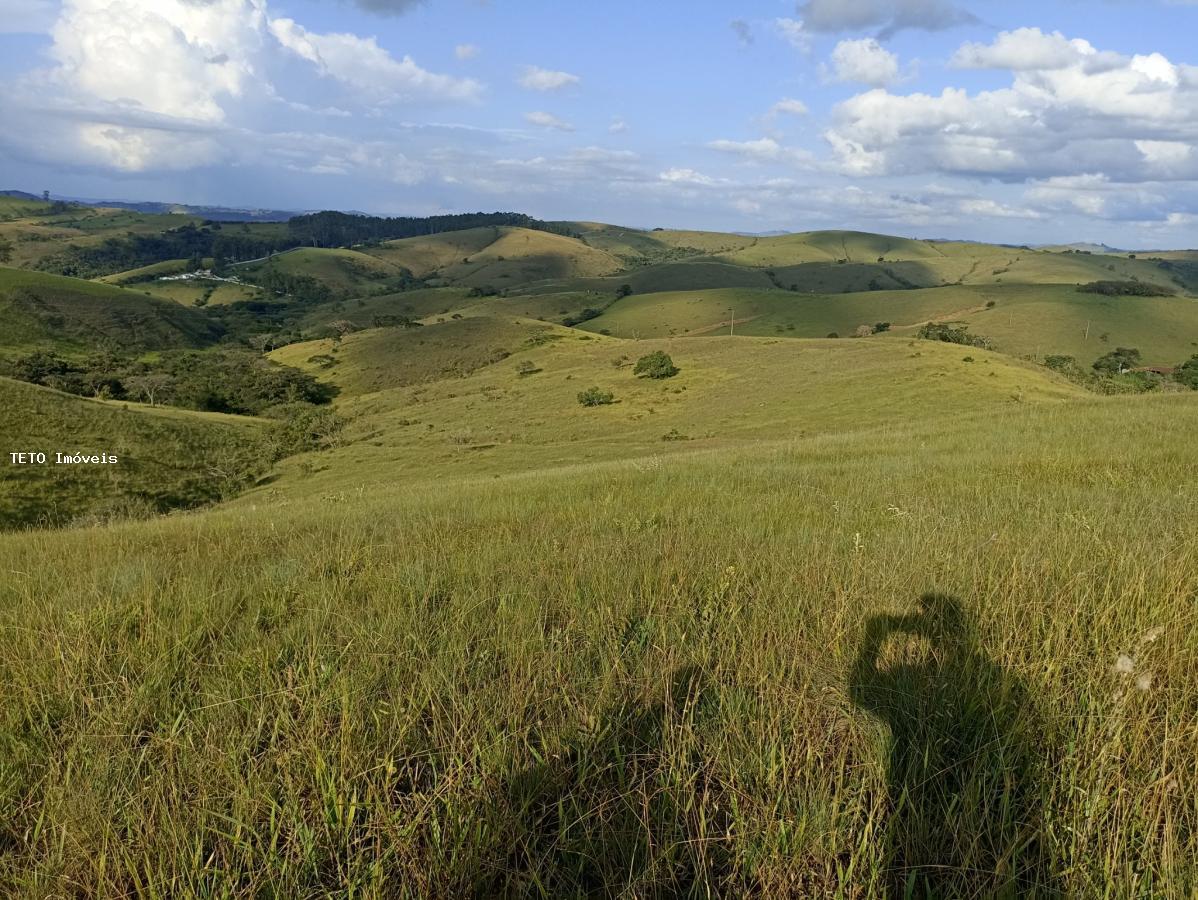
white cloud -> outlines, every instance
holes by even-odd
[[[717,184],[717,180],[690,168],[671,168],[660,173],[659,177],[661,181],[673,184],[705,186],[713,186]]]
[[[834,49],[831,56],[833,79],[843,82],[855,82],[876,86],[883,86],[895,81],[899,73],[899,63],[897,55],[882,47],[873,37],[859,40],[845,40],[838,43]]]
[[[455,47],[455,55],[458,60],[468,60],[476,58],[480,54],[480,49],[477,45],[471,44],[460,44]]]
[[[1010,206],[991,199],[971,198],[960,202],[960,211],[967,216],[983,216],[1003,218],[1038,219],[1043,218],[1043,214],[1031,208]]]
[[[958,48],[951,61],[951,65],[959,68],[976,69],[994,68],[1021,71],[1063,69],[1075,64],[1084,58],[1097,56],[1097,51],[1085,40],[1070,40],[1058,31],[1047,35],[1038,28],[1021,28],[1014,31],[1000,33],[994,42],[988,45],[969,42]]]
[[[373,38],[364,38],[348,33],[314,33],[291,19],[280,18],[269,21],[269,29],[282,46],[315,66],[319,72],[354,88],[370,98],[381,101],[412,100],[473,100],[481,93],[479,82],[430,72],[417,65],[409,55],[397,60]]]
[[[773,105],[770,109],[768,115],[775,116],[784,114],[789,115],[800,116],[807,115],[809,111],[805,103],[799,100],[790,98],[784,98]]]
[[[811,46],[811,36],[806,30],[802,21],[788,18],[776,18],[775,26],[780,35],[795,48],[807,53]]]
[[[750,162],[759,163],[781,163],[793,165],[808,166],[812,161],[812,156],[808,151],[786,147],[773,138],[767,137],[749,141],[716,140],[708,143],[707,148],[737,157]]]
[[[608,129],[609,133],[616,134],[626,133],[629,129],[628,125],[623,119],[615,118],[611,123]]]
[[[549,70],[534,66],[526,66],[518,80],[519,84],[526,89],[543,92],[555,91],[581,83],[580,77],[566,72]]]
[[[1077,56],[1062,67],[1063,56],[1040,51],[1014,53],[1015,45],[1001,37],[992,46],[1001,49],[1003,61],[1019,66],[1009,87],[972,94],[961,88],[946,88],[938,95],[922,94],[899,95],[876,89],[853,97],[836,107],[832,126],[825,134],[839,169],[847,174],[872,175],[935,172],[1000,178],[1004,180],[1041,179],[1084,171],[1103,173],[1116,180],[1134,182],[1165,178],[1198,180],[1198,159],[1187,150],[1198,142],[1198,68],[1175,64],[1160,54],[1127,57],[1101,53],[1068,41]],[[987,56],[969,44],[962,58],[982,62]],[[1066,45],[1050,41],[1059,51]]]
[[[550,113],[543,111],[534,111],[525,113],[524,118],[529,123],[543,128],[567,132],[571,132],[575,130],[574,126],[570,123]]]

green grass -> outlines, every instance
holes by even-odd
[[[1002,887],[1004,854],[1018,844],[1025,895],[1189,896],[1196,880],[1194,598],[1198,580],[1190,446],[1198,409],[1191,396],[1078,400],[971,411],[935,406],[879,424],[864,410],[856,429],[709,451],[445,480],[434,463],[367,488],[315,486],[271,502],[265,491],[204,515],[84,532],[11,536],[0,541],[0,713],[3,717],[0,884],[7,893],[164,896],[497,896],[659,895],[876,896],[907,877],[928,879],[939,896],[983,896]],[[934,590],[959,599],[960,619],[919,616],[919,597]],[[885,624],[918,632],[892,634],[875,652],[868,638]],[[1130,675],[1114,670],[1120,654],[1135,660]],[[910,692],[886,703],[893,683]],[[931,857],[941,868],[908,870]]]
[[[301,248],[274,255],[270,261],[236,266],[232,271],[252,284],[267,265],[273,265],[280,273],[310,277],[326,285],[337,295],[345,297],[358,296],[383,291],[387,283],[402,278],[401,269],[387,261],[354,250],[310,248]]]
[[[495,228],[393,242],[368,251],[369,263],[453,286],[345,299],[304,310],[304,329],[402,314],[427,323],[286,346],[271,355],[339,387],[334,409],[346,423],[335,446],[282,461],[236,499],[188,515],[0,536],[0,896],[276,897],[1193,897],[1198,889],[1198,495],[1193,463],[1198,393],[1099,397],[1018,356],[1070,353],[1086,363],[1112,346],[1139,346],[1149,363],[1188,357],[1198,305],[1192,298],[1110,298],[1076,293],[1075,281],[1182,276],[1153,262],[826,232],[770,239],[695,232],[641,232],[579,222],[584,240]],[[0,434],[66,451],[119,451],[130,468],[40,472],[1,461],[0,505],[18,522],[118,521],[124,512],[202,503],[259,475],[269,440],[260,422],[92,402],[0,380]],[[385,282],[355,274],[360,254],[300,252],[276,260],[372,294]],[[699,283],[705,273],[735,286],[633,294],[575,330],[541,322],[607,303],[618,284],[639,277],[647,288]],[[60,278],[78,296],[63,310],[111,318],[136,292]],[[916,340],[917,325],[932,318],[965,322],[1002,352]],[[681,370],[662,382],[635,377],[635,360],[661,349]],[[842,292],[888,269],[929,289]],[[891,333],[862,339],[811,339],[889,320]],[[799,275],[827,292],[788,292],[754,284]],[[505,273],[510,296],[470,297],[468,288]],[[615,403],[586,409],[576,397],[594,385]]]
[[[0,378],[0,433],[8,438],[0,465],[0,530],[23,526],[57,526],[79,521],[142,515],[209,503],[232,496],[255,473],[269,468],[271,458],[266,427],[254,420],[84,399],[37,386]],[[119,457],[116,465],[55,465],[56,454],[93,456],[105,453]],[[48,457],[46,465],[16,465],[8,455],[13,452],[42,452]]]
[[[214,341],[219,335],[212,324],[199,314],[163,299],[99,283],[29,271],[0,267],[0,313],[4,320],[4,328],[0,330],[0,353],[11,354],[37,349],[57,350],[72,353],[110,348],[124,351],[196,347]]]
[[[464,376],[507,357],[531,337],[549,328],[534,322],[473,317],[428,327],[372,329],[347,335],[343,340],[326,339],[290,345],[272,353],[270,357],[277,362],[309,372],[354,395]]]
[[[756,336],[821,337],[833,333],[849,338],[860,325],[892,322],[894,337],[909,338],[928,320],[963,322],[974,333],[992,340],[996,349],[1013,356],[1041,358],[1054,354],[1073,355],[1085,365],[1117,346],[1137,347],[1152,364],[1174,365],[1198,352],[1198,301],[1185,297],[1161,298],[1109,297],[1080,293],[1074,287],[1003,285],[967,285],[931,289],[823,295],[766,290],[710,290],[634,295],[615,302],[601,316],[580,325],[582,329],[625,337],[650,337],[728,334],[733,309],[737,333]]]

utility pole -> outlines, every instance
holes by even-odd
[[[730,311],[730,337],[734,336],[735,316],[735,311],[733,307]]]
[[[1091,321],[1087,320],[1084,340],[1088,341],[1091,325]]]

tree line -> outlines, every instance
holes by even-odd
[[[287,222],[288,233],[297,246],[332,247],[347,247],[358,244],[423,236],[482,227],[517,227],[576,237],[575,232],[565,223],[546,222],[524,214],[507,212],[455,214],[424,217],[379,217],[328,211],[294,217]]]

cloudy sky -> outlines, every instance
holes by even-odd
[[[1198,0],[1059,0],[984,2],[973,0],[611,0],[604,4],[545,0],[0,0],[0,186],[64,195],[292,209],[336,208],[395,214],[506,208],[544,217],[749,231],[847,227],[924,237],[959,236],[1015,243],[1094,239],[1129,248],[1198,245]]]

